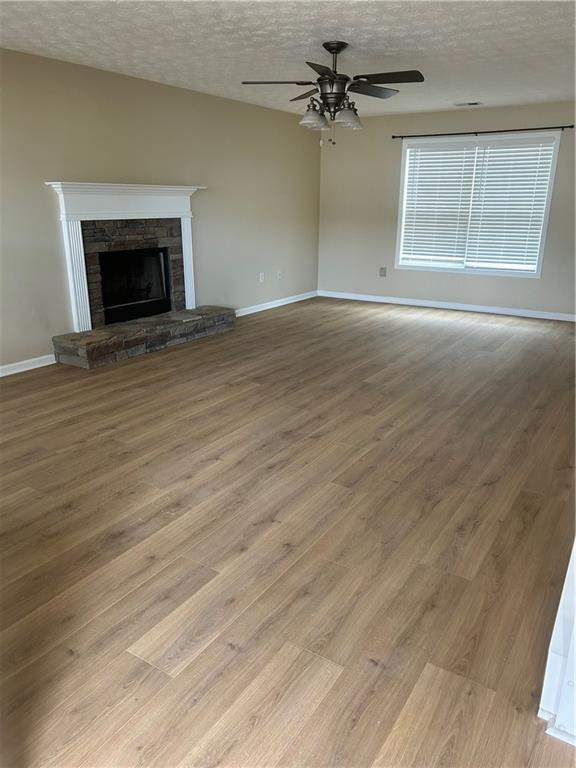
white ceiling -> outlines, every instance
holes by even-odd
[[[436,2],[429,0],[390,2],[386,0],[240,0],[112,2],[57,1],[23,2],[0,3],[0,42],[3,47],[41,55],[273,108],[302,113],[306,102],[289,103],[290,98],[308,89],[296,86],[241,86],[241,79],[315,79],[304,60],[330,64],[330,58],[320,45],[324,40],[341,39],[351,44],[341,57],[339,71],[352,74],[416,68],[424,72],[425,83],[399,85],[400,94],[385,102],[359,95],[355,99],[363,115],[452,109],[456,102],[481,101],[486,107],[574,99],[574,5],[571,1],[467,0]]]

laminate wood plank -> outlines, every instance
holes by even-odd
[[[174,768],[214,724],[222,714],[226,712],[284,645],[283,640],[267,635],[249,646],[239,646],[228,640],[216,639],[204,653],[149,701],[146,718],[133,718],[117,731],[114,737],[77,764],[87,768],[109,768],[113,766],[132,766],[162,768]]]
[[[192,385],[188,380],[173,386],[173,400],[167,404],[161,390],[148,392],[146,386],[142,387],[140,395],[122,406],[122,421],[118,420],[118,407],[114,400],[98,401],[82,413],[83,429],[79,432],[77,428],[78,415],[70,416],[66,410],[62,419],[43,428],[37,427],[33,433],[36,441],[41,444],[48,440],[53,452],[74,445],[79,449],[90,447],[94,441],[112,439],[129,443],[131,438],[137,437],[141,443],[155,436],[155,432],[165,426],[167,420],[177,417],[180,422],[199,418],[205,411],[232,401],[238,403],[247,392],[257,390],[259,385],[252,383],[238,384],[227,382],[214,388],[207,386],[199,390],[200,382],[196,379]],[[2,453],[4,457],[10,457],[19,451],[25,450],[30,437],[28,430],[25,435],[20,431],[11,439],[5,441]]]
[[[75,444],[40,461],[34,468],[33,487],[41,491],[58,494],[75,484],[83,484],[91,481],[100,482],[104,473],[112,481],[120,471],[119,467],[124,467],[125,471],[132,467],[149,465],[163,452],[160,446],[151,447],[145,455],[134,455],[127,446],[113,440],[107,440],[104,444],[97,443],[87,450],[77,452]],[[30,477],[30,468],[24,467],[5,475],[4,479],[8,490],[17,486]]]
[[[9,524],[14,518],[18,518],[22,515],[23,508],[29,504],[42,498],[42,494],[38,491],[32,488],[23,486],[10,493],[3,494],[0,506],[0,536],[4,527]]]
[[[243,648],[250,647],[261,639],[270,636],[279,637],[328,658],[325,650],[331,639],[339,635],[346,626],[346,617],[352,612],[356,602],[366,590],[366,581],[361,573],[319,558],[312,550],[308,551],[264,592],[228,627],[219,636]]]
[[[494,690],[504,690],[516,706],[536,710],[543,677],[545,659],[557,604],[550,596],[551,586],[567,566],[571,544],[570,538],[562,542],[557,537],[558,530],[570,531],[570,516],[564,502],[552,500],[541,507],[530,528],[523,541],[518,541],[508,567],[501,571],[507,559],[506,554],[498,561],[489,562],[485,581],[482,572],[466,589],[446,629],[446,634],[432,658],[435,664],[468,677]],[[548,556],[551,540],[556,540],[556,556],[552,561]]]
[[[33,740],[22,743],[17,732],[9,734],[10,739],[3,738],[3,749],[31,768],[52,766],[56,768],[66,765],[78,763],[87,752],[91,752],[109,740],[115,732],[147,703],[170,680],[167,675],[128,654],[119,656],[75,692],[75,697],[52,709],[36,730]]]
[[[264,396],[257,385],[250,384],[248,392],[242,395],[238,392],[217,403],[210,401],[203,408],[194,410],[190,413],[180,411],[177,417],[178,429],[174,430],[175,412],[174,420],[158,418],[152,420],[146,419],[146,411],[139,411],[133,425],[126,427],[122,423],[114,429],[116,439],[136,451],[140,451],[152,442],[174,447],[175,451],[171,457],[175,458],[179,449],[186,448],[190,454],[205,448],[223,436],[250,424],[252,414],[257,419],[272,413],[274,409]],[[162,414],[162,399],[158,394],[155,399],[155,410]],[[243,413],[246,406],[250,410]]]
[[[474,428],[470,429],[469,418],[464,410],[466,406],[449,421],[445,420],[443,429],[439,430],[435,440],[421,440],[416,449],[407,456],[401,457],[401,462],[395,469],[396,478],[438,488],[454,486],[471,487],[477,483],[486,464],[494,457],[506,436],[507,425],[503,409],[491,403],[484,409],[479,408],[474,410],[477,421]]]
[[[391,553],[386,554],[385,544],[382,554],[376,546],[376,559],[368,558],[363,566],[356,564],[351,566],[365,577],[365,588],[355,595],[351,609],[343,615],[337,632],[328,633],[324,636],[321,654],[344,666],[353,656],[355,651],[381,611],[385,611],[396,598],[418,567],[429,541],[437,526],[442,526],[449,520],[458,504],[455,498],[448,499],[436,506],[438,514],[437,518],[431,515],[426,519],[426,523],[412,529],[402,538]],[[332,531],[328,531],[310,551],[314,555],[326,558],[330,557],[332,544],[340,545],[343,527],[340,523],[333,528],[339,532],[332,538]]]
[[[352,597],[361,580],[347,569],[306,554],[228,627],[165,688],[157,695],[149,708],[149,718],[146,722],[130,723],[117,734],[114,742],[99,750],[92,760],[92,766],[126,765],[161,766],[166,768],[178,764],[216,720],[236,699],[288,639],[308,640],[328,627],[337,627],[346,601]]]
[[[205,567],[193,567],[189,560],[179,559],[169,564],[126,596],[38,658],[4,681],[0,703],[2,726],[8,731],[19,731],[23,740],[31,737],[35,731],[39,715],[44,709],[61,704],[74,696],[81,686],[100,674],[102,669],[120,655],[135,641],[204,585],[215,574]]]
[[[171,485],[188,479],[194,474],[211,463],[226,462],[239,478],[255,466],[260,466],[264,460],[268,460],[277,454],[287,451],[290,447],[334,418],[330,402],[317,404],[313,410],[298,411],[284,406],[280,407],[272,401],[262,416],[256,411],[246,425],[227,433],[191,455],[187,453],[181,461],[171,462],[170,466],[155,475],[154,482],[161,486]]]
[[[16,516],[14,522],[0,533],[3,549],[1,569],[5,584],[19,578],[90,537],[99,533],[120,517],[167,498],[165,491],[139,482],[128,482],[118,485],[99,482],[91,491],[78,493],[76,489],[69,495],[45,495],[41,500],[30,504],[25,514]]]
[[[378,444],[358,460],[348,469],[334,480],[346,487],[369,493],[380,493],[382,486],[391,481],[403,481],[411,470],[411,465],[406,465],[406,461],[423,442],[429,439],[429,429],[435,430],[448,419],[448,414],[442,412],[438,413],[421,409],[410,416],[405,425],[401,425],[379,440]]]
[[[219,764],[239,768],[247,765],[264,768],[277,764],[279,757],[300,731],[336,681],[342,669],[338,665],[286,643],[265,668],[244,691],[236,702],[213,726],[180,763],[181,768],[208,766]]]
[[[0,668],[2,675],[12,674],[112,605],[163,568],[169,562],[180,554],[183,544],[168,536],[153,536],[132,547],[109,564],[103,566],[63,592],[26,615],[0,633]],[[201,566],[190,561],[191,568]],[[214,571],[205,570],[210,576]]]
[[[533,458],[528,472],[528,476],[525,485],[526,489],[567,500],[574,498],[574,438],[573,429],[568,430],[559,427],[555,432],[548,446],[549,451],[546,462]],[[569,423],[573,425],[573,417],[568,410],[566,417]]]
[[[250,549],[256,543],[271,529],[281,527],[284,523],[297,528],[302,522],[302,517],[309,518],[314,517],[328,503],[332,505],[334,518],[339,517],[341,508],[345,506],[349,515],[357,497],[351,493],[342,493],[339,488],[334,488],[327,484],[318,488],[317,480],[311,488],[309,483],[297,481],[303,476],[292,475],[285,483],[277,483],[272,491],[257,493],[251,501],[239,514],[191,547],[185,554],[193,560],[203,563],[216,570],[223,571],[245,556],[249,557]]]
[[[439,567],[463,578],[472,579],[478,572],[489,553],[495,555],[493,545],[508,517],[515,528],[520,521],[520,532],[529,526],[532,519],[539,509],[542,497],[524,492],[516,493],[523,480],[523,476],[511,472],[495,485],[475,488],[468,494],[448,525],[433,542],[422,562]]]
[[[392,566],[398,566],[402,577],[407,576],[410,567],[417,564],[424,551],[428,549],[430,538],[445,528],[460,507],[464,494],[459,488],[448,492],[424,489],[417,485],[400,484],[388,482],[380,484],[381,494],[357,495],[358,501],[350,513],[321,537],[314,550],[326,559],[359,569],[375,578]]]
[[[3,495],[8,500],[0,520],[0,539],[4,556],[13,548],[21,548],[29,539],[46,534],[49,539],[50,526],[55,527],[60,523],[63,527],[69,522],[73,525],[77,515],[81,516],[84,510],[91,513],[100,505],[104,507],[115,498],[122,500],[135,491],[136,483],[129,483],[120,490],[101,479],[99,484],[83,488],[73,488],[61,494],[54,495],[32,489],[23,488],[10,494]],[[140,484],[140,490],[149,492],[154,489],[150,485]],[[118,509],[113,512],[118,515]]]
[[[178,492],[184,488],[193,489],[197,503],[208,502],[224,488],[244,499],[276,488],[280,494],[287,483],[304,493],[306,488],[319,488],[352,463],[358,452],[352,453],[348,447],[334,442],[329,438],[316,438],[309,436],[301,440],[297,445],[266,458],[258,458],[250,468],[239,469],[235,462],[218,462],[197,473],[187,473],[169,486],[173,491]]]
[[[335,486],[328,487],[316,509],[298,528],[271,530],[251,548],[249,555],[227,569],[189,601],[183,605],[133,645],[130,650],[138,656],[174,676],[180,672],[221,632],[246,608],[292,565],[311,545],[318,536],[335,523],[334,503],[342,502],[338,515],[346,514],[346,502],[350,496],[348,492]]]
[[[399,711],[408,698],[430,656],[432,647],[442,634],[446,622],[463,587],[463,581],[432,568],[422,567],[416,570],[392,604],[378,612],[350,658],[330,695],[320,706],[298,739],[285,753],[280,764],[294,768],[306,765],[348,767],[352,765],[370,765],[396,721]]]
[[[505,696],[496,692],[489,710],[483,732],[480,732],[470,745],[469,761],[472,766],[481,765],[487,768],[500,768],[504,765],[519,766],[528,765],[545,726],[544,721],[538,721],[533,713],[528,713],[510,703]]]
[[[33,435],[40,427],[45,430],[48,426],[52,428],[63,420],[67,421],[73,418],[82,418],[102,408],[102,404],[92,393],[100,391],[102,385],[98,386],[96,382],[86,382],[87,386],[77,387],[75,392],[71,395],[67,393],[61,397],[41,398],[36,397],[18,404],[17,408],[6,409],[2,417],[3,433],[3,440],[15,437],[21,437],[22,430],[31,431]],[[135,396],[143,395],[143,390],[122,381],[116,388],[112,382],[108,390],[109,394],[108,407],[117,408],[133,405]]]
[[[384,745],[373,763],[374,768],[414,768],[444,766],[473,766],[470,762],[471,748],[477,735],[483,732],[495,694],[491,690],[432,665],[428,664],[423,671]]]
[[[167,492],[114,523],[49,560],[40,564],[14,581],[5,583],[0,598],[2,610],[0,624],[3,629],[17,621],[105,566],[115,570],[122,564],[115,560],[145,540],[147,547],[166,538],[171,542],[177,542],[180,550],[185,551],[188,544],[207,535],[230,517],[236,516],[241,508],[241,500],[233,494],[223,493],[202,505],[195,505],[193,495],[186,488],[179,492]],[[178,549],[162,550],[165,557],[176,556]],[[164,535],[154,539],[154,534],[164,531]]]

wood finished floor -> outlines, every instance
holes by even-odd
[[[3,380],[2,632],[0,642],[4,768],[234,767],[239,768],[430,768],[562,768],[573,764],[573,749],[547,735],[536,715],[547,649],[573,536],[572,470],[573,338],[570,324],[318,299],[238,320],[237,331],[89,373],[56,365]]]

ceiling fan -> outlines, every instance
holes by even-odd
[[[342,41],[328,41],[323,43],[323,47],[332,55],[332,67],[310,62],[305,63],[318,74],[317,80],[267,81],[241,81],[245,85],[278,84],[292,84],[304,86],[309,85],[314,87],[289,101],[310,99],[306,113],[299,124],[314,130],[330,130],[330,124],[326,117],[326,113],[332,122],[353,129],[363,128],[354,102],[350,100],[350,95],[359,94],[382,99],[390,98],[400,91],[392,88],[380,87],[381,84],[420,82],[425,81],[421,71],[414,70],[356,75],[352,77],[337,72],[338,55],[349,45]]]

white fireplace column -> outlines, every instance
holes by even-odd
[[[191,195],[206,187],[63,182],[45,182],[55,190],[59,197],[60,214],[66,259],[70,301],[72,309],[73,325],[75,332],[92,329],[81,221],[106,220],[179,218],[181,222],[181,231],[184,273],[185,303],[187,309],[192,309],[197,305],[195,300],[192,229]]]

